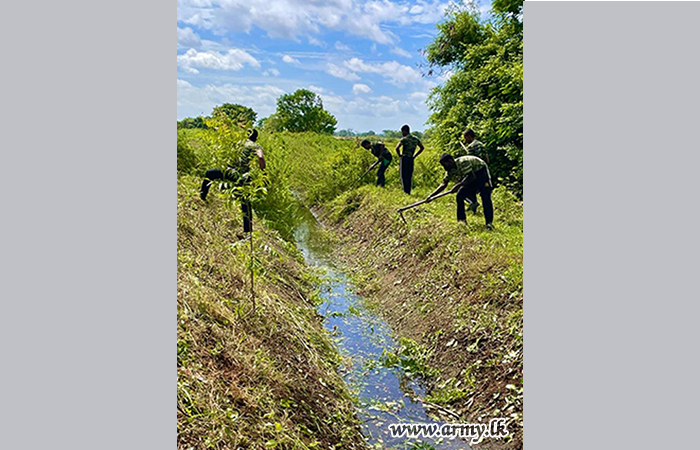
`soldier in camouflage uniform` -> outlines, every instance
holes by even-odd
[[[483,143],[475,139],[475,135],[474,131],[470,127],[464,131],[463,135],[464,139],[467,144],[466,149],[469,155],[477,156],[478,157],[488,164],[490,164],[490,160],[485,147]]]
[[[211,185],[214,180],[225,180],[230,181],[239,186],[247,185],[250,181],[250,162],[253,156],[256,155],[260,169],[265,171],[265,161],[262,147],[256,143],[258,135],[257,130],[252,129],[247,140],[245,141],[242,152],[238,159],[233,164],[229,165],[225,171],[218,169],[212,169],[207,171],[200,190],[200,198],[205,201]],[[244,232],[249,232],[253,229],[251,228],[252,208],[249,199],[237,195],[237,199],[241,202],[241,209],[243,216],[243,224]]]
[[[371,144],[369,140],[365,139],[359,144],[364,148],[371,151],[372,155],[376,157],[377,161],[370,166],[367,172],[379,164],[379,168],[377,172],[377,180],[376,185],[383,187],[385,186],[385,172],[392,160],[391,154],[382,142],[378,142]]]
[[[414,159],[424,150],[424,146],[418,138],[410,134],[410,127],[407,125],[403,125],[401,129],[403,136],[396,146],[396,152],[400,159],[399,164],[400,175],[403,191],[410,195],[412,186],[412,177],[414,169]],[[418,152],[414,152],[417,146],[419,148]],[[403,152],[399,152],[402,147]]]
[[[492,186],[487,164],[481,159],[475,156],[467,155],[454,158],[448,154],[443,154],[439,161],[446,171],[442,183],[427,198],[428,203],[433,197],[444,190],[450,181],[457,182],[450,192],[457,193],[457,220],[466,222],[465,199],[469,202],[471,211],[476,212],[476,194],[479,193],[483,203],[485,222],[488,229],[493,229],[493,207],[491,199]]]

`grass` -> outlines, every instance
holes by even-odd
[[[511,437],[507,442],[485,441],[478,447],[522,449],[522,394],[523,204],[502,187],[494,191],[495,231],[486,231],[481,210],[476,217],[468,212],[468,225],[456,223],[454,196],[448,196],[405,212],[405,224],[396,213],[396,209],[424,198],[440,183],[443,172],[437,161],[441,151],[427,143],[426,150],[416,161],[413,195],[409,196],[400,191],[396,156],[387,173],[387,189],[374,187],[374,174],[367,175],[360,183],[356,180],[375,159],[355,141],[304,133],[262,133],[259,141],[264,148],[271,178],[275,180],[267,197],[256,209],[269,226],[285,236],[286,211],[292,191],[308,205],[320,212],[323,221],[332,228],[338,255],[351,270],[360,293],[376,306],[406,345],[389,363],[405,364],[427,383],[428,400],[458,414],[462,422],[486,421],[493,417],[508,417]],[[201,161],[215,161],[208,153],[216,150],[209,141],[191,135],[193,152],[200,164],[195,170],[202,170]],[[276,355],[268,350],[244,363],[271,376],[273,356],[294,358],[292,354]],[[309,332],[307,339],[328,362],[335,358],[322,341],[323,335]],[[264,427],[273,421],[259,417],[262,429],[249,434],[278,442],[279,438]],[[245,332],[258,337],[259,327],[273,326],[266,322],[247,325]],[[285,445],[310,439],[308,434],[288,436]],[[283,430],[299,419],[309,427],[309,417],[287,418]],[[271,277],[269,288],[271,292],[286,284]],[[240,257],[234,263],[243,268],[246,262]],[[220,267],[231,262],[220,261],[210,267]],[[189,161],[191,154],[183,152],[182,160]],[[324,435],[331,436],[337,433],[330,428]],[[293,335],[294,328],[286,329],[282,323],[282,329]],[[387,142],[387,147],[393,150],[396,142]]]
[[[336,371],[340,359],[316,312],[314,294],[315,277],[302,263],[303,259],[297,250],[277,232],[259,223],[255,224],[256,280],[257,308],[253,313],[249,295],[249,243],[237,244],[242,226],[239,213],[213,191],[208,205],[197,199],[198,178],[184,175],[178,178],[177,320],[177,414],[178,448],[213,449],[249,448],[254,449],[365,449],[349,392]]]

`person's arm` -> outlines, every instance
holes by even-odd
[[[428,202],[432,201],[432,197],[433,197],[443,191],[446,187],[448,183],[447,181],[443,181],[436,189],[436,190],[431,193],[426,199],[427,203]]]
[[[472,171],[466,176],[458,183],[453,187],[451,191],[452,193],[456,193],[461,187],[468,184],[472,182],[476,179],[475,173]]]
[[[264,173],[266,165],[262,148],[257,148],[256,151],[258,162],[260,168]]]
[[[424,147],[421,141],[419,139],[417,146],[418,144],[419,150],[419,151],[415,153],[414,158],[415,158],[421,154],[424,150]]]
[[[399,158],[402,156],[399,150],[402,145],[402,141],[401,140],[397,143],[396,148],[396,152]]]

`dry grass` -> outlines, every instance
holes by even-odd
[[[198,199],[196,188],[198,180],[182,176],[178,181],[178,222],[177,333],[178,371],[177,413],[178,449],[251,449],[364,449],[364,441],[359,430],[350,396],[336,370],[339,358],[314,308],[313,277],[303,265],[300,253],[275,233],[257,224],[255,235],[257,312],[252,311],[249,296],[249,244],[236,244],[241,234],[241,219],[222,199],[213,194],[207,205]]]
[[[507,417],[512,438],[508,443],[487,440],[479,447],[518,449],[522,447],[522,363],[522,208],[501,189],[495,196],[497,231],[489,232],[484,229],[483,216],[469,215],[469,226],[458,224],[454,218],[454,199],[449,197],[404,214],[409,224],[404,224],[395,212],[397,207],[415,201],[397,190],[366,187],[346,194],[327,204],[325,210],[327,223],[335,223],[335,234],[345,260],[359,274],[355,280],[362,294],[379,307],[397,335],[416,343],[426,356],[428,400],[458,413],[462,422],[487,421],[493,417]]]

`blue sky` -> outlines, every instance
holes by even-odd
[[[452,2],[437,0],[400,1],[393,0],[178,0],[177,45],[177,119],[210,114],[213,107],[225,102],[242,104],[253,108],[261,119],[274,112],[276,98],[304,87],[321,95],[325,107],[338,119],[337,129],[369,130],[398,129],[405,123],[421,131],[429,115],[425,100],[430,89],[443,81],[440,77],[423,77],[419,65],[425,62],[419,51],[430,43],[436,34],[435,24],[443,19],[445,9]],[[488,9],[491,0],[480,0],[476,7],[483,11]]]

